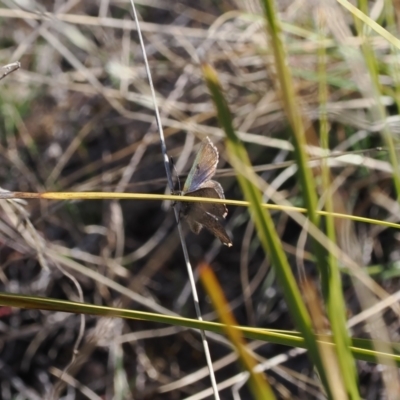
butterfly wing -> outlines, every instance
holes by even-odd
[[[219,221],[216,217],[208,213],[204,213],[200,219],[199,218],[199,223],[201,224],[218,238],[222,243],[223,244],[229,247],[233,246],[231,240],[224,227]]]
[[[224,193],[221,185],[218,182],[210,180],[215,173],[218,162],[218,151],[208,137],[204,141],[195,159],[183,188],[183,195],[187,195],[197,197],[205,197],[219,199],[224,199]],[[204,203],[187,203],[182,206],[182,214],[186,219],[191,230],[198,235],[203,226],[216,236],[225,245],[232,246],[231,240],[225,229],[218,219],[227,217],[227,209],[224,204]]]
[[[219,158],[217,149],[208,137],[203,141],[203,142],[201,147],[195,159],[192,167],[185,182],[183,189],[183,193],[186,193],[194,191],[198,189],[206,182],[211,179],[211,178],[215,173]]]
[[[224,198],[223,190],[221,186],[218,182],[212,181],[208,181],[206,186],[205,184],[202,188],[190,192],[186,194],[194,197],[202,197],[219,199]],[[194,207],[203,210],[203,212],[207,212],[219,218],[225,218],[227,214],[227,209],[225,205],[220,203],[187,203],[189,210]],[[218,188],[218,190],[215,189]]]
[[[229,247],[233,245],[230,238],[222,224],[220,223],[219,219],[227,217],[227,209],[224,204],[216,203],[188,203],[185,207],[185,216],[190,228],[194,233],[198,234],[203,226],[216,236],[225,245]],[[209,181],[201,188],[187,194],[195,197],[224,198],[222,187],[218,182],[213,181]]]
[[[218,195],[214,195],[213,192],[208,191],[206,196],[201,196],[203,197],[207,197],[225,199],[223,188],[219,182],[211,180],[210,180],[201,185],[201,189],[205,189],[205,188],[209,189],[213,189],[216,193]],[[187,195],[192,196],[192,193],[187,193]]]
[[[194,233],[198,234],[203,226],[204,227],[217,237],[225,246],[231,247],[232,243],[230,238],[225,229],[216,216],[206,211],[204,207],[205,203],[193,203],[190,207],[189,211],[186,217],[188,222],[189,226]],[[208,203],[207,206],[211,205],[215,206],[215,204]]]

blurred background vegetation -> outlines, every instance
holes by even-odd
[[[2,0],[0,11],[0,65],[19,60],[23,67],[0,82],[0,187],[5,190],[26,192],[75,191],[165,193],[167,184],[149,87],[129,0],[94,0],[22,1]],[[190,167],[201,140],[208,135],[221,152],[216,179],[223,185],[227,199],[243,198],[225,149],[223,134],[197,59],[199,54],[216,69],[232,113],[234,126],[245,145],[255,171],[281,196],[295,206],[305,207],[298,178],[290,127],[282,102],[274,56],[268,36],[261,4],[254,0],[204,0],[200,2],[157,0],[136,0],[142,22],[141,27],[160,108],[168,151],[182,182]],[[336,211],[390,222],[400,221],[399,192],[393,172],[398,153],[400,88],[399,49],[359,21],[336,1],[287,0],[277,2],[288,64],[306,128],[310,164],[319,186],[321,159],[328,160],[332,182],[332,192],[319,191],[320,208],[332,196]],[[161,306],[182,316],[196,317],[171,204],[153,201],[57,201],[33,200],[23,203],[0,202],[0,286],[2,291],[142,310],[162,312]],[[59,395],[69,399],[210,399],[208,372],[199,335],[192,331],[160,324],[88,316],[78,356],[68,371],[68,385]],[[230,207],[226,225],[233,237],[233,248],[225,248],[205,230],[197,236],[185,229],[189,255],[194,266],[204,259],[212,265],[239,324],[274,329],[295,329],[281,289],[245,208]],[[80,315],[3,307],[0,311],[0,399],[42,399],[49,395],[72,356],[81,325]],[[339,247],[377,282],[377,293],[396,293],[399,288],[399,232],[377,225],[345,223],[336,227]],[[282,357],[267,374],[277,398],[323,399],[315,371],[304,352],[271,343],[252,341],[249,345],[260,360]],[[313,249],[306,240],[307,230],[283,212],[274,212],[272,218],[295,275],[317,276]],[[230,347],[217,336],[211,336],[210,347],[218,382],[227,382],[220,398],[250,398],[246,388],[234,386],[240,369]],[[399,313],[394,305],[367,326],[362,318],[353,324],[351,336],[369,338],[371,327],[385,340],[398,341]],[[357,2],[358,7],[394,35],[398,37],[398,1]],[[356,362],[362,398],[380,399],[385,386],[379,366],[363,361]],[[343,268],[343,292],[347,318],[356,317],[366,306],[347,270]],[[328,153],[319,147],[322,105],[329,132]],[[217,319],[209,299],[199,285],[201,307],[206,320]],[[326,79],[326,95],[321,97],[321,79]],[[126,288],[123,294],[112,282]]]

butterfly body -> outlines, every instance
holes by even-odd
[[[182,193],[183,196],[203,197],[219,199],[225,199],[222,187],[218,182],[211,180],[215,173],[219,158],[217,149],[213,144],[208,137],[203,142],[201,147],[195,159],[192,167],[185,182]],[[227,209],[225,205],[220,203],[195,203],[183,202],[181,205],[180,214],[187,222],[190,228],[194,233],[198,234],[201,230],[204,227],[216,236],[225,245],[232,246],[231,240],[220,220],[225,218],[227,214]]]

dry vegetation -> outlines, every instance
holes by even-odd
[[[0,187],[5,190],[32,192],[55,191],[86,191],[164,193],[167,184],[147,78],[128,0],[81,1],[77,0],[17,2],[2,0],[0,11],[0,65],[20,60],[23,67],[0,82]],[[303,206],[285,116],[276,84],[277,78],[259,4],[255,1],[204,0],[200,2],[157,0],[136,1],[143,22],[141,26],[163,120],[169,153],[181,178],[189,169],[199,140],[208,135],[221,151],[217,178],[223,186],[227,198],[243,199],[234,174],[226,160],[222,133],[197,60],[200,53],[217,69],[228,98],[236,127],[259,174],[294,205]],[[170,205],[152,201],[31,201],[24,203],[0,201],[0,286],[2,291],[195,317],[179,239]],[[54,394],[70,399],[157,399],[210,398],[209,379],[199,335],[195,332],[160,324],[85,316],[86,326],[80,343],[81,315],[2,307],[0,311],[0,399],[41,399]],[[334,2],[327,13],[331,18],[325,38],[329,95],[326,107],[330,126],[330,148],[347,155],[328,159],[343,212],[396,222],[400,219],[386,144],[381,137],[382,123],[368,82],[351,15]],[[192,265],[205,258],[213,267],[240,324],[280,329],[294,329],[274,274],[258,242],[253,225],[244,208],[229,207],[227,226],[233,235],[233,249],[223,247],[207,232],[186,235]],[[289,60],[303,111],[312,128],[318,132],[319,106],[318,41],[313,16],[317,2],[296,0],[279,2]],[[380,284],[390,293],[398,291],[398,231],[360,223],[338,239],[342,248],[371,269]],[[277,361],[267,374],[279,398],[321,399],[316,376],[304,352],[256,341],[248,343],[260,360]],[[386,126],[397,142],[399,130],[396,57],[385,40],[377,35],[371,43],[379,61],[381,90]],[[220,397],[228,400],[237,392],[249,398],[232,350],[220,336],[208,335],[218,383],[227,383]],[[301,228],[284,213],[276,212],[272,216],[294,270],[303,267],[308,275],[314,275],[312,250],[305,244]],[[357,362],[363,397],[377,400],[383,384],[376,365]],[[357,315],[362,305],[345,274],[343,287],[350,315]],[[386,333],[392,341],[398,341],[399,319],[391,310],[385,314]],[[200,288],[201,305],[205,320],[217,318]],[[70,360],[75,345],[80,351],[65,375],[66,387],[57,379]],[[353,336],[366,336],[363,324],[354,325]],[[314,149],[311,154],[317,167],[323,152]]]

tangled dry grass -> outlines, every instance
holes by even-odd
[[[0,65],[19,60],[23,67],[0,82],[0,185],[4,190],[30,192],[57,191],[89,191],[163,193],[167,185],[150,92],[128,0],[77,1],[3,1],[0,10]],[[199,139],[209,135],[220,150],[221,159],[217,176],[229,198],[241,198],[234,173],[226,161],[222,133],[199,66],[199,53],[217,69],[230,105],[236,127],[259,174],[294,205],[300,201],[287,123],[276,82],[277,78],[258,1],[202,1],[199,5],[188,1],[136,0],[170,155],[180,177],[187,172]],[[0,207],[0,278],[2,291],[81,301],[93,304],[133,308],[193,317],[194,311],[170,204],[145,201],[1,202]],[[54,312],[0,308],[0,398],[40,399],[48,397],[106,399],[200,399],[212,395],[200,339],[197,332],[147,323],[85,316],[84,332],[81,316]],[[326,109],[331,127],[330,148],[342,156],[328,159],[346,212],[380,219],[399,220],[398,204],[393,198],[392,166],[380,135],[383,123],[359,53],[360,38],[352,33],[352,17],[336,4],[297,0],[279,3],[290,67],[295,79],[303,113],[314,127],[318,126],[320,111],[317,53],[321,42],[311,18],[314,12],[326,12],[330,17],[324,46],[328,54],[327,75],[330,91]],[[293,326],[272,269],[259,247],[252,223],[244,209],[230,208],[227,226],[234,238],[233,249],[222,248],[208,233],[186,235],[193,265],[204,258],[212,264],[240,324],[292,330]],[[313,371],[303,352],[255,341],[248,344],[260,361],[272,357],[269,378],[280,398],[321,398]],[[365,266],[373,266],[387,291],[397,291],[398,233],[379,227],[360,225],[349,240]],[[376,35],[371,42],[382,64],[380,97],[385,108],[385,124],[397,142],[400,129],[397,107],[396,57],[385,40]],[[220,336],[209,335],[217,381],[222,384],[221,397],[248,396],[232,350]],[[308,273],[313,274],[313,256],[307,246],[298,260],[302,228],[282,213],[274,213],[275,223],[294,267],[303,263]],[[375,365],[358,363],[364,398],[376,399],[382,385]],[[385,316],[386,328],[392,341],[398,338],[398,319],[390,310]],[[345,278],[348,307],[354,315],[361,310],[359,300]],[[200,295],[205,319],[217,318],[202,291]],[[316,166],[325,153],[315,147],[309,150]],[[72,364],[60,382],[61,372],[72,360]],[[354,327],[354,334],[365,335],[361,326]],[[74,347],[80,350],[73,359]]]

